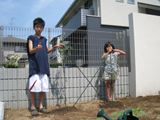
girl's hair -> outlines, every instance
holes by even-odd
[[[115,49],[114,45],[110,42],[107,42],[104,46],[104,50],[106,54],[108,51],[106,49],[110,44],[114,50]]]
[[[44,28],[45,24],[45,21],[41,18],[36,18],[35,20],[34,18],[33,25],[34,26],[37,24],[41,24]]]

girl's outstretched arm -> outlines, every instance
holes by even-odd
[[[123,51],[118,49],[113,49],[114,52],[119,52],[118,56],[127,54]]]
[[[103,60],[109,53],[109,50],[108,52],[103,55],[102,55],[101,59]]]
[[[111,48],[109,48],[107,53],[106,53],[101,57],[102,61],[107,55],[113,51],[113,49]]]

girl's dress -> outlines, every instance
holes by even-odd
[[[119,68],[117,62],[117,60],[119,52],[116,52],[108,54],[105,58],[105,65],[104,72],[102,78],[105,80],[115,80],[119,79]],[[106,54],[105,52],[103,55]]]

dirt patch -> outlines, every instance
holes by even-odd
[[[88,120],[96,120],[98,111],[102,108],[104,109],[105,114],[113,119],[117,119],[117,117],[114,117],[110,115],[113,113],[120,113],[120,111],[131,108],[137,109],[136,108],[140,107],[148,116],[139,115],[139,119],[144,120],[160,120],[160,96],[153,96],[141,97],[141,96],[137,98],[126,97],[124,98],[118,98],[116,102],[108,102],[100,100],[93,100],[93,101],[77,103],[75,107],[71,107],[74,105],[72,104],[67,104],[67,106],[65,109],[64,105],[56,106],[48,106],[47,109],[51,110],[50,114],[45,114],[39,113],[39,116],[34,117],[32,116],[31,115],[28,109],[12,109],[14,110],[6,109],[5,112],[5,120],[31,120],[29,119],[38,120],[81,120],[79,119]],[[103,118],[101,118],[101,120],[106,120]]]

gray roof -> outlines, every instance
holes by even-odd
[[[3,43],[27,43],[27,40],[22,39],[10,36],[8,37],[3,37],[2,40]]]

